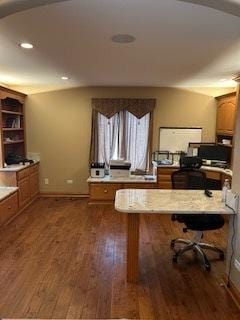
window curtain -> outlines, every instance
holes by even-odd
[[[151,150],[152,136],[152,117],[155,104],[155,99],[92,99],[92,132],[91,139],[90,162],[105,162],[108,167],[109,159],[122,158],[131,162],[133,171],[137,170],[146,171],[149,167],[149,154]]]

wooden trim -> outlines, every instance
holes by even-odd
[[[225,97],[228,97],[236,95],[236,91],[232,92],[225,94],[215,97],[216,100],[221,99]]]
[[[226,273],[223,277],[223,284],[226,290],[233,300],[238,308],[240,309],[240,292],[236,287],[230,279],[229,283],[229,287],[228,284],[228,279]]]
[[[40,192],[39,196],[42,197],[55,197],[62,198],[66,197],[73,198],[89,198],[89,194],[72,193],[66,193],[50,192]]]
[[[12,89],[1,86],[0,85],[0,90],[2,90],[6,92],[11,93],[22,96],[22,97],[26,97],[27,95],[21,92],[14,90],[12,90]]]

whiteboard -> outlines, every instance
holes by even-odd
[[[190,127],[186,128],[180,127],[182,128],[174,127],[160,127],[159,130],[159,150],[162,151],[169,151],[174,153],[175,152],[182,151],[187,152],[188,148],[189,142],[202,142],[202,128],[188,128]]]

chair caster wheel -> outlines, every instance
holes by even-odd
[[[219,259],[223,261],[224,259],[224,253],[220,253],[219,255]]]
[[[175,245],[175,241],[173,240],[172,240],[170,245],[170,249],[171,247],[173,249]]]
[[[206,271],[210,271],[211,269],[211,265],[205,265],[205,267]]]
[[[174,262],[177,262],[178,256],[174,255],[172,258],[173,263]]]

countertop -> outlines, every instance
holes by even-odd
[[[144,175],[132,175],[128,177],[124,178],[112,178],[111,176],[107,175],[103,178],[95,178],[89,177],[87,180],[88,183],[155,183],[157,182],[157,178],[158,177],[154,176],[154,180],[145,180]]]
[[[18,190],[18,187],[0,187],[0,201],[4,200],[6,198],[10,195],[14,193]]]
[[[232,170],[228,169],[224,169],[219,167],[203,166],[199,169],[202,169],[208,171],[212,171],[216,172],[225,173],[227,175],[232,176]],[[154,161],[152,162],[153,166],[161,168],[180,168],[179,163],[174,163],[170,165],[156,165],[158,164]]]
[[[0,172],[15,172],[19,171],[36,164],[40,162],[38,161],[34,161],[34,163],[26,163],[25,165],[21,164],[16,164],[10,165],[6,167],[2,168],[0,168]]]
[[[176,213],[183,214],[201,214],[205,213],[212,214],[233,214],[233,211],[227,207],[225,205],[221,200],[221,191],[213,191],[213,197],[208,197],[205,195],[203,190],[184,190],[140,189],[125,189],[116,191],[115,205],[115,209],[120,212],[129,213],[147,213],[170,214]]]

